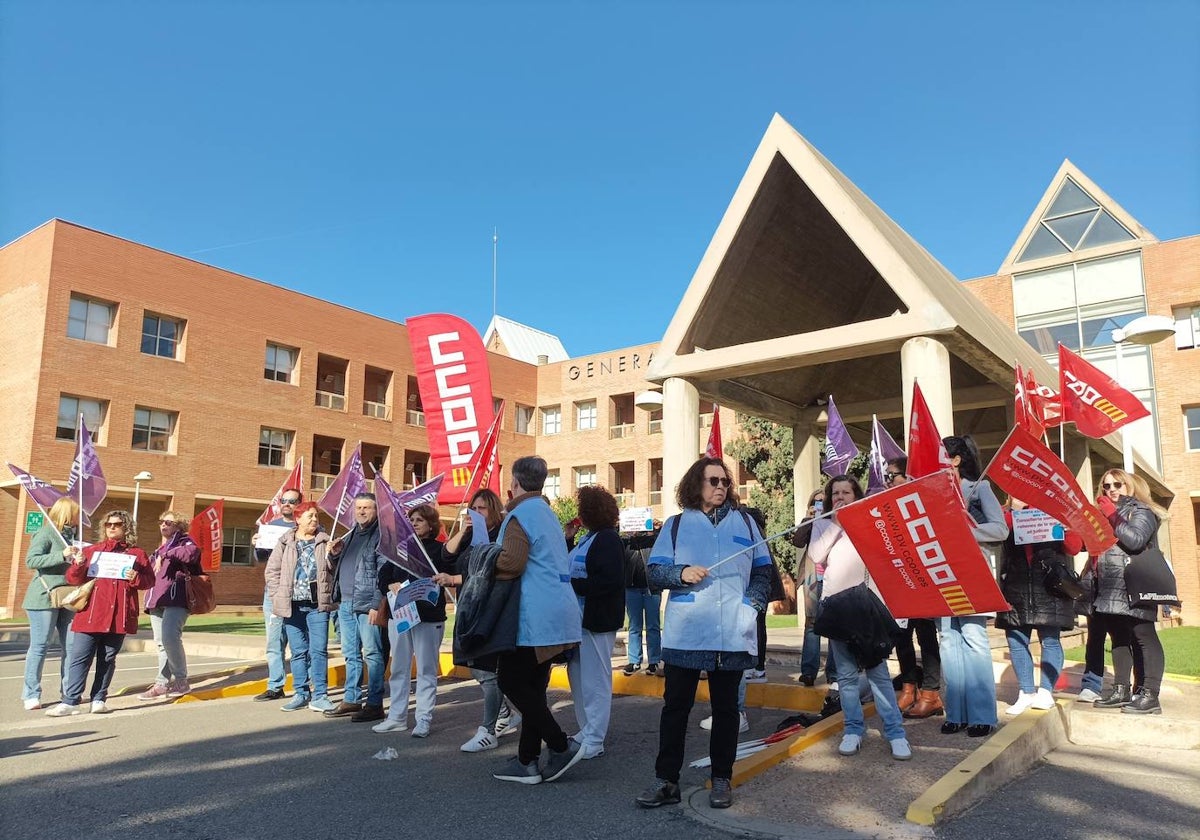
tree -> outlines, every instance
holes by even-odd
[[[763,418],[739,414],[737,420],[744,436],[728,443],[724,451],[752,472],[758,481],[758,486],[751,489],[748,504],[762,510],[767,520],[768,535],[780,532],[793,526],[795,522],[792,430]],[[796,574],[796,550],[788,540],[778,539],[772,542],[771,549],[781,570],[794,578]]]

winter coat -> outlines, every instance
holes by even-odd
[[[515,651],[519,629],[520,578],[497,580],[495,565],[502,547],[494,542],[486,545],[469,548],[458,557],[464,580],[459,594],[454,631],[453,651],[455,664],[491,670],[495,670],[497,654]]]
[[[295,571],[299,560],[297,541],[297,532],[293,530],[283,535],[271,553],[265,572],[266,585],[273,615],[283,618],[291,617],[294,592]],[[327,553],[329,538],[327,533],[320,531],[313,536],[317,574],[317,609],[321,612],[331,612],[336,608],[333,596],[334,570]]]
[[[391,584],[408,582],[419,578],[392,562],[387,561],[379,569],[377,575],[377,591],[385,596]],[[416,602],[418,614],[422,623],[437,624],[446,622],[446,594],[444,588],[439,592],[438,601],[432,604],[423,598]],[[443,544],[433,536],[420,541],[438,572],[453,573],[457,563],[443,553]],[[421,576],[427,578],[433,575],[419,549],[413,544],[415,537],[410,537],[409,553],[417,567],[426,566]]]
[[[357,525],[342,538],[343,549],[332,562],[335,570],[333,581],[333,603],[338,604],[349,602],[354,613],[365,615],[379,604],[378,577],[379,571],[391,563],[378,549],[380,535],[378,519],[365,527]],[[345,592],[342,583],[341,566],[345,563],[354,563],[352,592]]]
[[[135,590],[148,590],[153,584],[154,578],[148,557],[142,549],[117,540],[106,540],[83,549],[84,563],[70,565],[65,574],[67,582],[76,586],[88,581],[87,570],[92,557],[100,551],[127,554],[134,556],[134,568],[138,574],[134,585],[120,579],[96,578],[86,608],[76,614],[71,626],[73,632],[130,634],[138,632],[139,600]]]
[[[1082,542],[1077,535],[1067,531],[1063,540],[1033,544],[1016,545],[1012,536],[1006,539],[1002,550],[999,572],[999,580],[1002,593],[1013,609],[998,615],[995,623],[998,628],[1018,628],[1030,626],[1044,626],[1070,630],[1074,625],[1075,601],[1051,594],[1044,585],[1047,570],[1055,561],[1073,569],[1072,556],[1080,550]],[[1011,513],[1006,512],[1006,516],[1011,526]]]
[[[594,633],[608,633],[621,629],[625,620],[624,547],[616,530],[611,528],[596,532],[586,547],[580,547],[585,553],[586,577],[572,578],[571,583],[575,593],[583,600],[582,628]]]
[[[155,575],[154,585],[147,594],[145,606],[147,610],[175,607],[187,608],[186,578],[190,575],[204,574],[200,561],[200,549],[186,533],[175,533],[166,545],[161,545],[151,554],[149,559]]]
[[[1134,608],[1130,606],[1124,579],[1124,572],[1131,556],[1139,553],[1148,547],[1158,548],[1157,533],[1160,521],[1150,508],[1133,497],[1121,496],[1117,502],[1117,512],[1109,519],[1118,541],[1098,558],[1092,557],[1082,579],[1086,590],[1093,592],[1092,605],[1094,612],[1130,616],[1147,622],[1157,619],[1157,608]]]
[[[32,538],[25,562],[27,567],[35,571],[35,575],[29,584],[21,607],[26,610],[47,610],[52,608],[47,590],[66,585],[65,574],[70,564],[63,554],[64,545],[55,532],[54,527],[46,523]],[[74,527],[69,525],[64,528],[64,536],[68,539],[73,539]]]

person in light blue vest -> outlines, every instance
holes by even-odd
[[[552,665],[577,654],[582,637],[581,614],[570,579],[570,564],[561,525],[541,493],[548,472],[545,460],[534,455],[516,459],[511,468],[510,502],[498,538],[502,548],[495,564],[497,580],[519,579],[519,623],[515,649],[499,655],[497,675],[499,687],[521,714],[523,721],[517,755],[492,775],[498,780],[529,784],[557,780],[585,755],[578,742],[569,740],[549,709],[546,692]],[[543,742],[549,749],[545,762],[540,768],[538,762]]]
[[[683,512],[665,522],[652,550],[646,573],[651,587],[670,589],[663,632],[663,656],[666,680],[656,763],[656,783],[637,798],[638,805],[649,808],[681,802],[679,782],[688,722],[702,669],[708,672],[708,685],[713,713],[710,739],[711,775],[710,807],[727,808],[732,804],[731,781],[739,728],[738,689],[744,671],[753,667],[757,652],[757,614],[766,609],[771,577],[771,558],[758,526],[731,500],[731,472],[722,460],[705,456],[688,468],[677,489],[677,501]]]

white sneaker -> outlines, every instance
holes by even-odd
[[[1055,701],[1052,693],[1044,688],[1039,688],[1036,693],[1031,705],[1033,709],[1047,710],[1055,707]]]
[[[431,726],[431,722],[427,719],[418,719],[411,734],[412,737],[421,738],[426,738],[430,734]]]
[[[46,711],[45,714],[50,717],[63,717],[83,714],[84,710],[77,704],[59,703]]]
[[[762,670],[750,669],[745,672],[745,681],[748,683],[763,683],[767,682],[766,670]]]
[[[106,705],[105,701],[99,700],[93,700],[91,704],[90,710],[92,714],[107,714],[112,712],[113,710]]]
[[[839,754],[843,756],[851,756],[857,754],[861,748],[862,736],[851,734],[845,734],[842,739],[838,749]]]
[[[1020,691],[1017,701],[1010,705],[1005,711],[1006,715],[1014,716],[1019,715],[1031,707],[1038,696],[1036,692],[1026,693]]]
[[[384,733],[398,731],[404,731],[408,729],[407,721],[394,720],[389,718],[382,721],[376,724],[372,727],[372,731],[379,733]]]
[[[890,741],[892,757],[896,760],[901,761],[906,761],[911,759],[913,755],[911,748],[906,738],[899,738]]]
[[[460,747],[461,752],[474,753],[495,749],[498,745],[498,740],[495,735],[490,732],[484,727],[480,726],[474,736]]]
[[[1088,687],[1080,691],[1076,698],[1077,702],[1092,703],[1101,698],[1101,695]]]
[[[508,734],[514,734],[522,721],[522,716],[518,713],[514,712],[506,717],[502,717],[498,719],[495,727],[495,736],[498,738]]]
[[[739,712],[739,733],[746,733],[749,729],[749,725],[747,717],[744,712]],[[711,716],[702,720],[699,725],[703,729],[707,731],[711,731],[713,718]]]
[[[42,708],[40,700],[36,698],[23,699],[23,706],[25,711],[33,711]]]

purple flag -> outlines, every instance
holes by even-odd
[[[43,511],[47,511],[58,499],[64,497],[66,494],[44,481],[24,471],[8,462],[8,467],[24,488]]]
[[[349,529],[355,527],[354,512],[354,497],[367,489],[366,481],[362,468],[360,443],[340,471],[334,482],[327,489],[317,503],[318,508],[334,518],[335,522]]]
[[[381,474],[377,474],[375,480],[380,539],[379,552],[406,571],[418,578],[426,577],[436,570],[426,558],[418,545],[414,530],[400,499]]]
[[[436,507],[438,494],[444,478],[444,473],[439,475],[417,486],[411,490],[402,492],[395,497],[400,507],[406,515],[419,506],[425,504],[430,504]]]
[[[824,454],[824,462],[820,471],[831,477],[845,474],[851,462],[859,454],[859,450],[851,438],[830,394],[827,411],[828,415],[827,436]]]
[[[89,515],[93,514],[106,496],[107,484],[94,446],[92,437],[80,414],[76,452],[65,494],[79,501],[84,512]]]
[[[888,489],[885,479],[886,465],[888,461],[894,458],[904,457],[905,453],[898,445],[883,426],[873,417],[871,446],[869,456],[869,470],[867,496]]]

